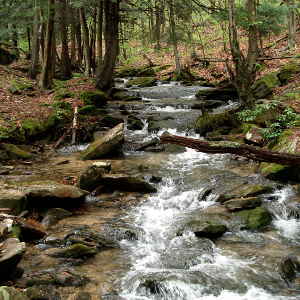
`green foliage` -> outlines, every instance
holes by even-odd
[[[300,119],[300,115],[297,114],[293,109],[288,107],[284,109],[282,113],[267,127],[262,129],[262,134],[265,139],[269,141],[278,138],[282,133],[286,129],[295,126]],[[242,111],[237,114],[240,121],[247,122],[252,122],[256,120],[256,118],[267,113],[269,111],[278,108],[281,103],[277,101],[273,101],[266,104],[260,104],[256,105],[253,109],[249,109]]]

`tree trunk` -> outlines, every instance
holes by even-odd
[[[285,165],[300,165],[300,155],[285,153],[274,152],[267,150],[244,144],[241,144],[233,142],[209,142],[195,139],[172,135],[167,134],[163,134],[160,138],[162,144],[173,144],[194,149],[201,152],[212,154],[226,154],[224,153],[239,155],[256,161],[263,162],[273,163]]]
[[[294,49],[296,44],[296,17],[295,4],[295,0],[289,0],[287,1],[288,5],[288,45],[289,49]]]
[[[37,70],[39,62],[39,58],[40,40],[39,36],[40,34],[40,15],[39,0],[35,0],[35,7],[34,22],[33,26],[32,45],[31,60],[31,64],[29,72],[29,77],[32,79],[36,79],[37,74],[38,70]]]
[[[55,0],[48,0],[48,18],[47,29],[45,47],[45,52],[43,64],[43,69],[42,71],[40,84],[41,88],[46,89],[50,89],[52,86],[53,74],[52,70],[53,64],[53,58],[55,54],[53,51],[54,31],[55,6]]]
[[[115,1],[111,0],[105,0],[104,6],[105,20],[105,53],[103,65],[102,65],[97,73],[97,77],[96,88],[103,90],[109,90],[113,85],[113,73],[118,55],[119,51],[119,10],[120,2],[119,0]]]
[[[62,45],[61,56],[61,65],[60,63],[61,69],[61,74],[64,79],[70,79],[72,75],[71,68],[71,61],[69,56],[68,37],[68,32],[67,34],[68,29],[66,24],[66,20],[67,6],[66,0],[59,0],[60,5],[59,8],[59,22],[61,38]]]
[[[161,41],[161,32],[162,16],[162,12],[161,1],[159,0],[155,0],[155,37],[156,44],[155,46],[155,50],[159,51],[161,48],[160,39]]]
[[[90,76],[91,74],[91,60],[90,51],[89,34],[88,25],[87,27],[86,19],[85,15],[84,8],[80,8],[79,10],[80,16],[80,20],[82,29],[84,44],[84,51],[85,69],[85,74],[86,76]]]
[[[97,63],[98,67],[102,65],[103,55],[103,40],[102,36],[103,30],[103,0],[99,0],[98,13],[97,35]]]
[[[181,66],[179,53],[178,48],[178,44],[176,32],[175,18],[174,13],[174,4],[173,0],[168,0],[169,8],[170,27],[170,33],[173,46],[174,55],[175,59],[176,69],[176,73],[180,73],[181,71]]]

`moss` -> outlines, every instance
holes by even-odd
[[[234,115],[230,112],[221,112],[223,113],[211,114],[205,114],[199,117],[196,122],[195,124],[195,128],[196,132],[202,135],[208,134],[207,133],[218,129],[223,126],[223,129],[228,128],[227,133],[233,128],[238,126],[240,124],[239,123]]]
[[[71,258],[82,258],[89,257],[93,256],[97,254],[97,250],[94,248],[89,247],[85,245],[78,243],[70,246],[69,247],[58,251],[54,256],[60,257]]]
[[[290,62],[281,68],[278,74],[278,77],[282,85],[286,84],[296,75],[300,73],[300,64],[297,62]]]
[[[21,94],[25,91],[32,91],[34,90],[34,86],[33,83],[27,80],[13,80],[11,83],[10,87],[8,88],[9,92],[16,95],[20,95]]]
[[[86,105],[82,107],[78,110],[79,115],[80,114],[83,115],[93,115],[97,114],[97,107],[93,105]]]
[[[280,86],[281,84],[277,75],[279,74],[275,73],[271,73],[264,76],[255,82],[252,87],[253,93],[255,97],[259,99],[262,98],[266,97],[272,94],[274,88]]]
[[[68,98],[73,98],[75,97],[75,93],[72,92],[67,89],[59,89],[59,90],[55,92],[53,99],[56,101],[58,101]]]
[[[1,147],[6,153],[8,158],[11,159],[31,159],[33,155],[28,152],[21,149],[15,145],[11,144],[7,144],[3,143],[1,146]]]
[[[246,229],[254,230],[258,230],[270,224],[272,220],[271,215],[265,208],[261,207],[257,207],[257,208],[249,210],[244,210],[236,213],[234,214],[242,218],[246,225]]]
[[[171,77],[171,81],[182,81],[186,83],[192,83],[195,79],[195,78],[191,73],[189,70],[182,70],[179,72],[174,72],[173,76]]]
[[[125,101],[134,101],[141,100],[141,98],[140,97],[128,95],[128,93],[121,91],[114,93],[112,97],[114,99],[112,100]]]
[[[86,105],[94,105],[97,107],[101,107],[105,106],[108,100],[108,97],[106,93],[101,91],[84,91],[80,93],[80,98],[84,103]]]
[[[134,86],[145,87],[150,87],[154,85],[156,81],[156,78],[154,77],[138,77],[140,78],[133,79],[129,81],[128,80],[127,86],[130,87]]]
[[[36,136],[42,132],[43,132],[44,127],[40,121],[36,119],[26,119],[22,121],[21,128],[25,131],[25,135],[28,137]]]

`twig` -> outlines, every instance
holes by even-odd
[[[77,125],[78,113],[78,106],[76,106],[74,110],[73,126],[72,127],[72,140],[71,144],[74,145],[76,142],[76,134],[78,123]]]

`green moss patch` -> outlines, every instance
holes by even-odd
[[[106,93],[101,91],[82,91],[79,96],[82,101],[83,101],[85,105],[93,105],[97,107],[101,107],[105,106],[108,100],[108,97]]]

